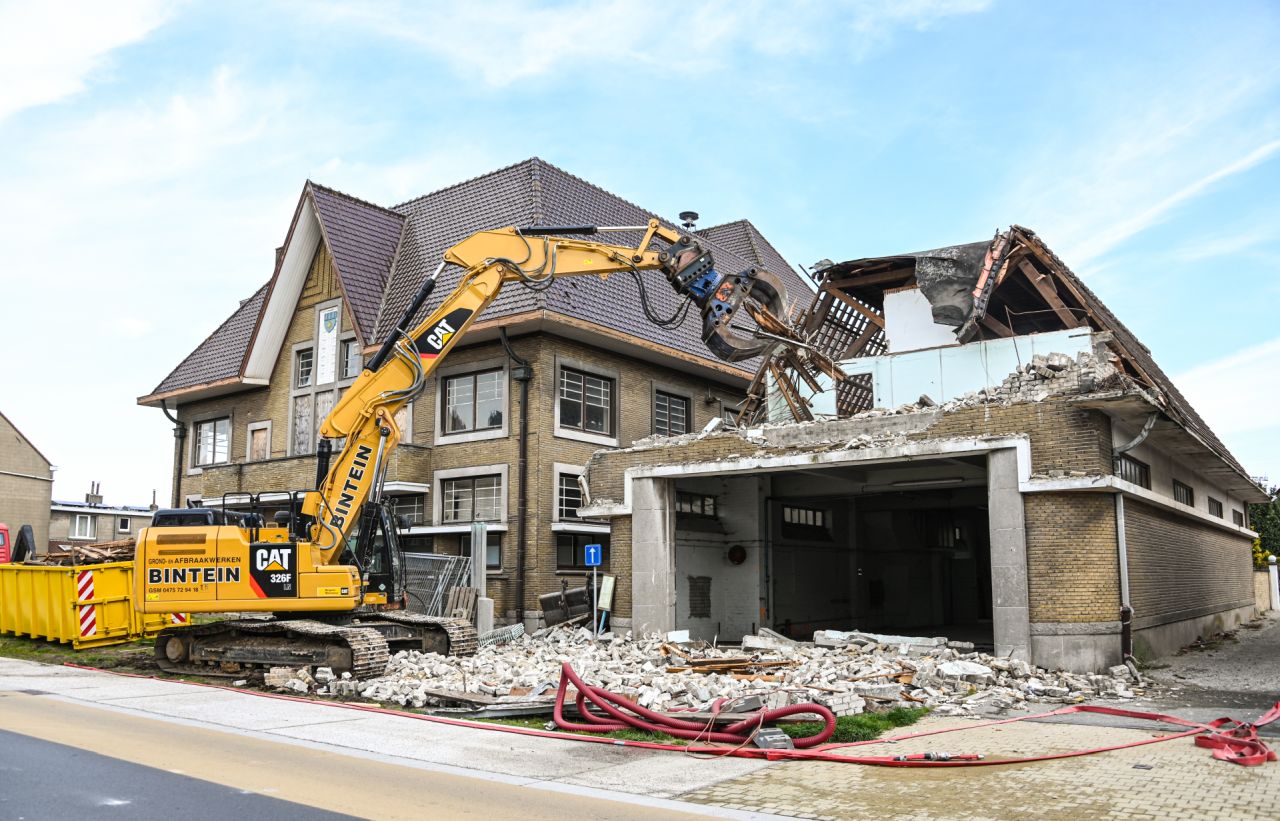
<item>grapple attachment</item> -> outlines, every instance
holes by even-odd
[[[759,322],[761,314],[775,319],[777,325],[785,325],[784,287],[777,277],[765,270],[753,267],[734,275],[723,275],[715,269],[712,255],[691,238],[686,236],[665,252],[664,271],[674,290],[698,306],[703,320],[702,340],[717,357],[732,363],[763,355],[780,342],[775,338],[755,338],[742,336],[731,332],[731,321],[745,304],[751,316]]]

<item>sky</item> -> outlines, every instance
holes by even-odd
[[[600,0],[547,2],[32,2],[0,2],[0,410],[56,465],[54,499],[80,499],[95,480],[110,504],[166,503],[171,480],[172,428],[160,411],[135,404],[267,278],[307,178],[388,205],[536,155],[668,218],[692,208],[703,227],[748,217],[793,264],[900,253],[986,238],[1011,223],[1034,228],[1136,334],[1250,472],[1280,484],[1280,262],[1280,5],[1273,2],[1013,2],[1009,0],[853,0],[842,2]]]

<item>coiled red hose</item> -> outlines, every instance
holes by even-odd
[[[659,732],[687,740],[747,744],[756,730],[781,718],[799,714],[813,714],[826,724],[821,731],[815,735],[794,739],[794,746],[801,750],[826,742],[835,731],[836,717],[827,707],[814,703],[791,705],[773,710],[763,710],[751,717],[714,731],[707,723],[683,720],[655,712],[617,694],[585,683],[566,661],[562,666],[562,673],[554,707],[554,723],[561,729],[583,732],[607,732],[632,728],[652,732]],[[585,723],[572,722],[564,717],[563,710],[569,682],[577,689],[576,706]],[[611,717],[612,721],[593,714],[586,706],[587,700]]]

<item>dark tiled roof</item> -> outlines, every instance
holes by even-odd
[[[159,394],[238,376],[243,358],[266,295],[268,283],[259,288],[252,297],[244,301],[236,311],[189,355],[153,390],[151,394]]]
[[[322,186],[308,182],[326,241],[333,257],[357,332],[365,345],[373,342],[377,317],[405,220],[403,215]]]
[[[697,234],[764,268],[772,273],[781,274],[785,271],[794,271],[794,266],[790,265],[749,220],[742,219],[736,221],[697,230]]]
[[[394,209],[409,216],[406,236],[379,320],[378,335],[382,338],[396,322],[423,279],[440,263],[444,250],[477,230],[515,225],[642,224],[657,215],[539,159],[534,158],[405,203]],[[484,315],[488,319],[539,309],[565,314],[718,363],[702,342],[700,318],[691,314],[680,327],[669,331],[649,323],[639,307],[639,292],[630,277],[613,277],[605,282],[593,277],[575,277],[559,281],[545,292],[535,293],[519,286],[508,286]],[[682,304],[663,277],[655,272],[642,273],[655,315],[671,316]],[[736,272],[761,263],[759,258],[745,256],[709,237],[705,241],[722,270]],[[807,302],[810,291],[784,261],[778,273],[791,293]],[[445,269],[436,293],[444,293],[457,282],[460,271]],[[638,243],[640,234],[611,234],[606,241],[622,245]],[[755,361],[737,363],[744,372],[754,372]],[[782,258],[760,236],[760,244],[778,260]],[[416,319],[440,301],[434,298]]]
[[[385,338],[424,279],[438,266],[445,250],[476,231],[500,227],[560,224],[642,224],[656,215],[541,160],[533,158],[386,209],[311,182],[307,184],[364,344],[371,344]],[[612,277],[607,283],[593,277],[573,277],[537,294],[521,286],[508,286],[482,317],[490,319],[536,310],[555,311],[718,363],[701,341],[701,321],[692,313],[677,330],[665,330],[648,322],[640,308],[638,290],[629,277]],[[265,285],[192,353],[152,393],[158,394],[238,376],[267,292]],[[811,289],[746,220],[704,232],[702,241],[713,253],[721,270],[733,272],[760,265],[781,277],[793,302],[805,304]],[[645,271],[646,290],[656,315],[670,316],[681,304],[661,274]],[[415,319],[420,320],[457,282],[461,272],[452,265],[442,273],[436,293]],[[624,245],[640,241],[640,235],[613,234],[606,241]],[[755,371],[755,360],[735,364],[746,374]]]

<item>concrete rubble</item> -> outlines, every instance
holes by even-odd
[[[549,704],[554,696],[563,662],[567,662],[588,682],[624,695],[654,710],[709,710],[717,699],[759,694],[769,708],[810,701],[825,704],[839,715],[884,711],[897,707],[927,707],[940,715],[992,715],[1015,709],[1041,709],[1098,698],[1134,698],[1127,668],[1117,667],[1105,675],[1085,675],[1039,669],[1023,661],[965,650],[970,646],[944,639],[819,631],[818,643],[793,641],[771,633],[746,637],[743,647],[711,647],[700,641],[674,646],[657,633],[640,637],[606,634],[596,641],[584,628],[555,628],[499,645],[482,647],[474,657],[451,657],[413,651],[395,653],[382,677],[359,682],[326,668],[294,670],[276,667],[267,674],[265,686],[281,691],[353,698],[417,708],[465,704],[493,706]],[[697,664],[729,664],[731,672],[668,671]]]

